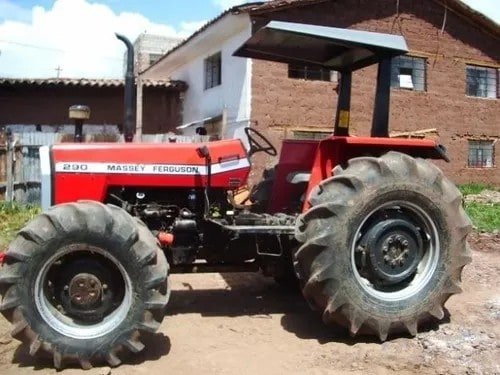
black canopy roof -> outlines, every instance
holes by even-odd
[[[403,36],[355,30],[286,22],[273,21],[260,29],[235,52],[234,56],[247,57],[285,63],[311,64],[333,70],[342,71],[353,71],[378,62],[386,58],[401,55],[408,52],[407,45]]]

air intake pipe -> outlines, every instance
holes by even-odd
[[[125,142],[132,142],[134,137],[136,125],[136,92],[134,72],[134,47],[128,38],[120,34],[116,33],[116,37],[126,45],[127,49],[127,66],[125,76],[124,108],[124,122],[123,129]]]

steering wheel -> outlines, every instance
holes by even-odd
[[[263,134],[256,130],[247,126],[244,130],[249,142],[250,148],[249,152],[249,156],[253,155],[254,153],[262,151],[271,156],[277,156],[277,150],[272,144]]]

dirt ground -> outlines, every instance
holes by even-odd
[[[350,338],[342,328],[325,328],[316,313],[311,312],[299,294],[284,291],[270,280],[255,274],[207,275],[176,275],[172,277],[174,289],[166,318],[157,335],[147,338],[147,349],[139,355],[129,359],[118,369],[102,367],[85,372],[73,369],[62,371],[64,375],[80,373],[91,374],[237,374],[415,374],[500,374],[500,235],[473,234],[469,240],[473,248],[473,262],[464,272],[464,293],[451,298],[446,305],[449,313],[439,328],[431,326],[414,338],[398,337],[382,344],[368,338]],[[0,317],[0,374],[20,374],[29,373],[48,374],[57,373],[51,367],[51,361],[30,358],[25,347],[10,339],[8,323]]]

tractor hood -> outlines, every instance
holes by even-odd
[[[246,150],[239,139],[205,143],[185,143],[152,144],[140,143],[112,144],[59,144],[51,147],[43,146],[40,151],[42,178],[42,205],[45,210],[52,205],[85,199],[104,202],[110,187],[141,187],[145,188],[170,187],[202,188],[206,186],[208,175],[211,175],[211,187],[215,188],[236,189],[246,184],[250,169],[250,164]],[[210,169],[207,164],[207,160],[199,151],[205,146],[210,156]]]
[[[272,21],[260,29],[233,54],[236,56],[267,60],[284,63],[294,63],[314,65],[337,71],[353,71],[377,63],[386,58],[406,54],[408,49],[405,39],[401,36],[388,34],[295,23]]]

